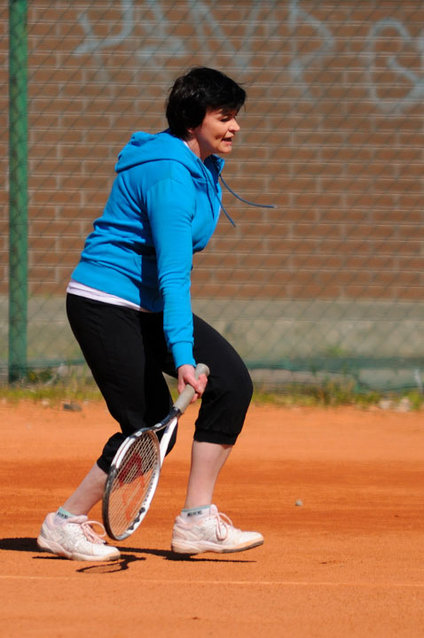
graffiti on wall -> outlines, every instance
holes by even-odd
[[[277,9],[281,12],[281,3],[276,0],[264,3],[259,0],[253,0],[249,5],[240,7],[245,13],[240,20],[236,38],[226,32],[219,8],[200,0],[185,0],[186,13],[185,22],[189,24],[193,34],[190,40],[173,32],[176,24],[167,17],[167,2],[160,0],[145,0],[141,3],[134,0],[120,0],[120,26],[113,35],[104,36],[96,35],[96,22],[90,18],[90,10],[80,13],[78,18],[83,34],[82,42],[73,52],[78,55],[92,55],[95,64],[104,81],[111,79],[102,54],[118,46],[130,44],[135,59],[167,76],[166,60],[191,58],[194,46],[204,60],[212,59],[216,52],[216,43],[219,42],[219,52],[228,56],[232,65],[242,73],[254,62],[255,52],[251,43],[260,37],[275,47],[274,58],[278,53],[281,22],[277,17]],[[415,37],[403,22],[389,16],[369,23],[359,59],[364,68],[364,89],[373,103],[384,112],[398,114],[422,102],[424,95],[424,31]],[[282,68],[298,91],[303,100],[316,101],[310,86],[320,81],[320,72],[324,70],[329,61],[338,55],[338,39],[337,30],[339,23],[332,25],[331,14],[326,22],[305,8],[301,0],[289,0],[287,4],[286,33],[290,48],[290,62]],[[305,52],[305,37],[301,29],[307,27],[315,45]],[[133,38],[135,27],[141,32],[141,37]],[[389,88],[387,82],[387,74],[391,78]],[[419,60],[411,67],[410,60]],[[383,42],[394,43],[384,47]],[[408,57],[402,54],[408,50]]]
[[[367,72],[369,80],[369,91],[372,101],[385,111],[398,113],[422,101],[424,96],[424,31],[415,40],[408,29],[401,21],[390,18],[384,18],[371,25],[367,40],[367,50],[369,63],[367,67]],[[421,73],[402,63],[399,54],[389,54],[385,56],[383,68],[394,75],[405,87],[405,93],[396,100],[386,96],[380,89],[376,75],[378,75],[377,63],[378,57],[376,46],[380,37],[384,37],[385,33],[395,37],[400,44],[400,48],[411,47],[415,52],[420,61]]]

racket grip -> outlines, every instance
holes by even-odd
[[[189,385],[187,385],[174,404],[174,407],[179,410],[180,413],[183,414],[193,398],[195,391],[193,387]],[[207,365],[200,363],[196,366],[195,374],[197,380],[201,374],[209,375],[209,369]]]

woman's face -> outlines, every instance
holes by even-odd
[[[192,138],[187,142],[190,148],[203,160],[212,154],[227,154],[231,152],[232,148],[232,143],[235,135],[240,129],[236,119],[237,111],[220,108],[208,110],[201,124],[195,128],[190,130]]]

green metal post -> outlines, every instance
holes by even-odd
[[[28,204],[27,179],[27,0],[9,0],[9,225],[9,382],[17,381],[26,374],[27,360],[27,307],[28,303],[27,282],[28,260]]]

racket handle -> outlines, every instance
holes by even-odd
[[[189,385],[187,385],[174,404],[174,407],[179,410],[180,413],[183,414],[193,398],[195,391],[193,387]],[[201,374],[209,375],[209,369],[207,365],[200,363],[196,366],[195,372],[196,380],[200,377]]]

